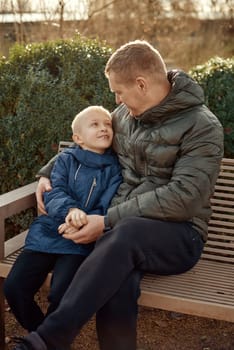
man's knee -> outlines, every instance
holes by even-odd
[[[114,256],[114,252],[120,253],[130,249],[131,250],[132,239],[128,225],[120,225],[118,224],[113,228],[109,231],[105,233],[97,240],[96,244],[96,248],[105,250],[105,255],[107,251],[108,252]]]

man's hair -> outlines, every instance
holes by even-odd
[[[82,118],[86,116],[86,115],[94,112],[98,112],[104,114],[106,114],[111,120],[111,115],[109,111],[102,106],[98,106],[94,105],[96,106],[90,106],[84,109],[76,115],[72,122],[71,126],[73,133],[77,132],[77,130],[79,127],[81,123],[80,123]]]
[[[167,72],[166,66],[159,52],[150,44],[146,41],[136,40],[125,44],[118,49],[112,54],[107,63],[105,69],[105,74],[107,78],[108,78],[111,71],[118,74],[121,81],[129,82],[130,83],[134,81],[136,77],[143,74],[152,75],[159,79],[163,77],[165,79]]]

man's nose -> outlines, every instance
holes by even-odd
[[[116,104],[120,104],[122,102],[120,97],[116,94],[115,97]]]

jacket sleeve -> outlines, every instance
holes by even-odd
[[[52,159],[50,159],[48,163],[43,166],[38,172],[36,175],[36,178],[45,177],[50,179],[51,173],[54,165],[58,156],[59,155],[55,155]]]
[[[223,155],[223,130],[219,123],[203,123],[200,119],[196,126],[184,136],[180,146],[180,151],[175,162],[171,176],[167,183],[163,185],[148,189],[148,191],[141,191],[137,192],[137,187],[134,188],[135,195],[131,197],[130,192],[126,201],[119,203],[108,210],[108,218],[112,227],[121,219],[130,216],[139,216],[162,220],[179,221],[187,221],[193,219],[196,215],[205,221],[211,212],[210,205],[210,201],[219,172],[221,160]]]
[[[44,201],[46,210],[49,216],[54,217],[58,219],[64,220],[70,208],[78,207],[78,202],[71,195],[68,186],[68,176],[69,172],[68,165],[66,161],[64,155],[60,154],[55,161],[53,169],[51,174],[52,190],[44,193]]]

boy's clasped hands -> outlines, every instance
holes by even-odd
[[[88,223],[87,216],[85,212],[80,209],[76,208],[71,208],[65,219],[65,222],[59,226],[58,231],[61,234],[65,234],[63,233],[70,234],[71,234],[78,231],[79,229]]]
[[[94,242],[102,235],[104,228],[104,221],[103,216],[94,214],[88,215],[80,209],[76,208],[72,208],[67,215],[64,223],[59,226],[58,230],[59,234],[63,235],[64,238],[72,240],[75,243],[80,243],[85,244],[89,243]]]

